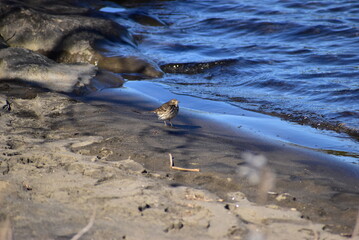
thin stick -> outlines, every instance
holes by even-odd
[[[170,163],[170,168],[172,168],[174,164],[173,162],[173,158],[171,153],[169,153]]]
[[[200,172],[200,169],[191,169],[187,168],[175,167],[174,164],[173,158],[171,153],[169,153],[170,167],[171,169],[183,171],[198,172]]]
[[[200,172],[200,169],[194,169],[184,168],[172,166],[171,169],[176,170],[185,171],[196,172]]]
[[[71,240],[77,240],[81,238],[87,231],[89,231],[92,226],[93,226],[96,214],[96,209],[94,209],[93,213],[90,219],[88,224],[73,237],[72,236]]]

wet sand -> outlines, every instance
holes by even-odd
[[[14,239],[70,239],[89,223],[92,215],[93,224],[80,239],[289,239],[344,239],[352,233],[357,213],[358,193],[358,178],[356,172],[322,154],[297,149],[287,145],[267,142],[244,133],[235,136],[226,128],[200,114],[183,109],[174,121],[176,129],[166,127],[152,115],[138,112],[152,109],[157,103],[148,98],[124,91],[111,101],[98,94],[85,102],[57,93],[10,84],[1,83],[0,94],[12,102],[10,112],[1,112],[1,126],[0,205],[1,226],[11,226],[0,228],[2,233],[11,227]],[[276,183],[264,205],[254,203],[259,190],[257,186],[250,185],[247,179],[239,178],[237,171],[244,163],[242,153],[248,151],[267,156],[269,166],[276,175]],[[176,166],[202,169],[199,173],[170,170],[168,152],[174,156]]]

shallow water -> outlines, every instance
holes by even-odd
[[[130,29],[138,41],[138,50],[159,64],[166,74],[163,78],[151,80],[168,85],[173,93],[229,103],[235,107],[278,116],[287,120],[325,130],[334,130],[331,135],[340,139],[347,138],[359,140],[359,4],[355,1],[271,1],[267,0],[255,1],[213,1],[151,1],[147,3],[125,3],[121,6],[112,4],[102,10]]]
[[[159,104],[173,98],[180,100],[180,113],[186,111],[195,114],[200,114],[204,120],[216,122],[221,126],[226,126],[227,135],[236,136],[243,136],[243,132],[251,136],[272,142],[274,141],[329,154],[336,157],[338,161],[349,163],[359,164],[359,151],[357,142],[353,139],[344,137],[331,131],[320,130],[298,124],[285,121],[275,117],[242,109],[224,102],[207,100],[185,95],[179,95],[169,92],[171,88],[165,85],[146,81],[130,81],[125,84],[125,88],[117,89],[111,89],[96,94],[106,96],[111,100],[111,95],[106,95],[106,93],[117,93],[121,95],[128,92],[148,97]],[[223,130],[219,130],[218,134],[221,134]]]

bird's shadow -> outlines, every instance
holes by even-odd
[[[187,125],[175,124],[177,125],[169,126],[164,127],[164,131],[168,132],[167,133],[167,134],[175,136],[181,136],[189,134],[194,130],[196,129],[200,129],[201,127],[199,126]]]
[[[201,126],[188,125],[184,124],[175,124],[171,127],[172,126],[166,126],[170,129],[172,129],[177,130],[175,129],[182,130],[192,130],[202,128]]]

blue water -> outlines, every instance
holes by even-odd
[[[213,0],[211,1],[151,1],[144,3],[125,2],[121,5],[111,4],[101,10],[123,25],[126,26],[138,41],[138,51],[158,64],[166,73],[164,77],[150,80],[168,85],[173,93],[192,96],[205,99],[226,102],[236,107],[276,116],[289,121],[321,129],[333,131],[333,135],[342,134],[341,138],[350,138],[357,142],[359,138],[359,1],[319,1],[279,0],[227,1]],[[132,17],[135,12],[153,19],[156,23],[142,22]]]

